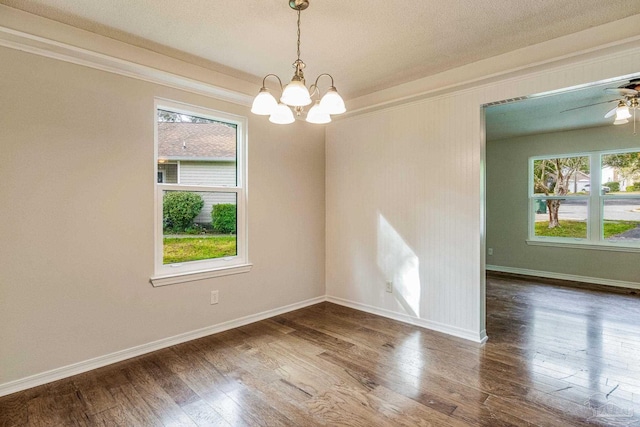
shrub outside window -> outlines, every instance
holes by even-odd
[[[156,213],[155,276],[152,280],[154,286],[247,271],[246,202],[246,122],[245,118],[196,107],[166,101],[156,100],[156,159],[155,163],[156,187]]]
[[[640,247],[640,150],[634,150],[598,152],[557,156],[534,157],[529,160],[529,241],[567,243],[635,248]]]

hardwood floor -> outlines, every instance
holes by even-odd
[[[309,426],[316,425],[383,426],[519,426],[640,425],[640,298],[631,291],[602,292],[604,288],[593,286],[582,289],[545,284],[533,280],[494,275],[487,278],[488,343],[480,345],[329,303],[323,303],[240,328],[176,346],[50,384],[0,398],[0,426],[44,425],[203,426]]]

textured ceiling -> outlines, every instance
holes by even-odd
[[[307,64],[307,80],[314,79],[319,73],[328,72],[335,76],[337,89],[348,99],[486,58],[640,13],[640,0],[472,0],[432,1],[310,0],[311,6],[302,13],[302,58]],[[296,15],[285,0],[212,1],[208,0],[0,0],[3,4],[116,39],[256,82],[270,71],[287,80],[292,73],[290,65],[295,58]]]

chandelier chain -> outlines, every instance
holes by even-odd
[[[297,21],[297,59],[300,60],[300,39],[301,33],[300,29],[301,11],[299,7],[297,10],[297,16],[298,14]]]

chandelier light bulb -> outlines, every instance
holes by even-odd
[[[320,105],[320,101],[316,101],[307,114],[306,121],[310,123],[319,124],[325,124],[331,122],[330,115],[322,109]]]
[[[255,98],[252,105],[251,112],[257,115],[271,115],[278,105],[277,101],[266,87],[262,87],[259,93]]]
[[[617,119],[612,123],[615,125],[620,125],[625,124],[629,122],[628,119],[619,119],[615,118]]]
[[[269,120],[271,122],[277,124],[289,124],[294,122],[295,120],[292,110],[283,103],[279,103],[271,114]]]
[[[344,102],[342,98],[338,93],[335,87],[332,85],[322,98],[320,102],[320,107],[326,112],[333,115],[340,114],[344,113],[346,110]]]

